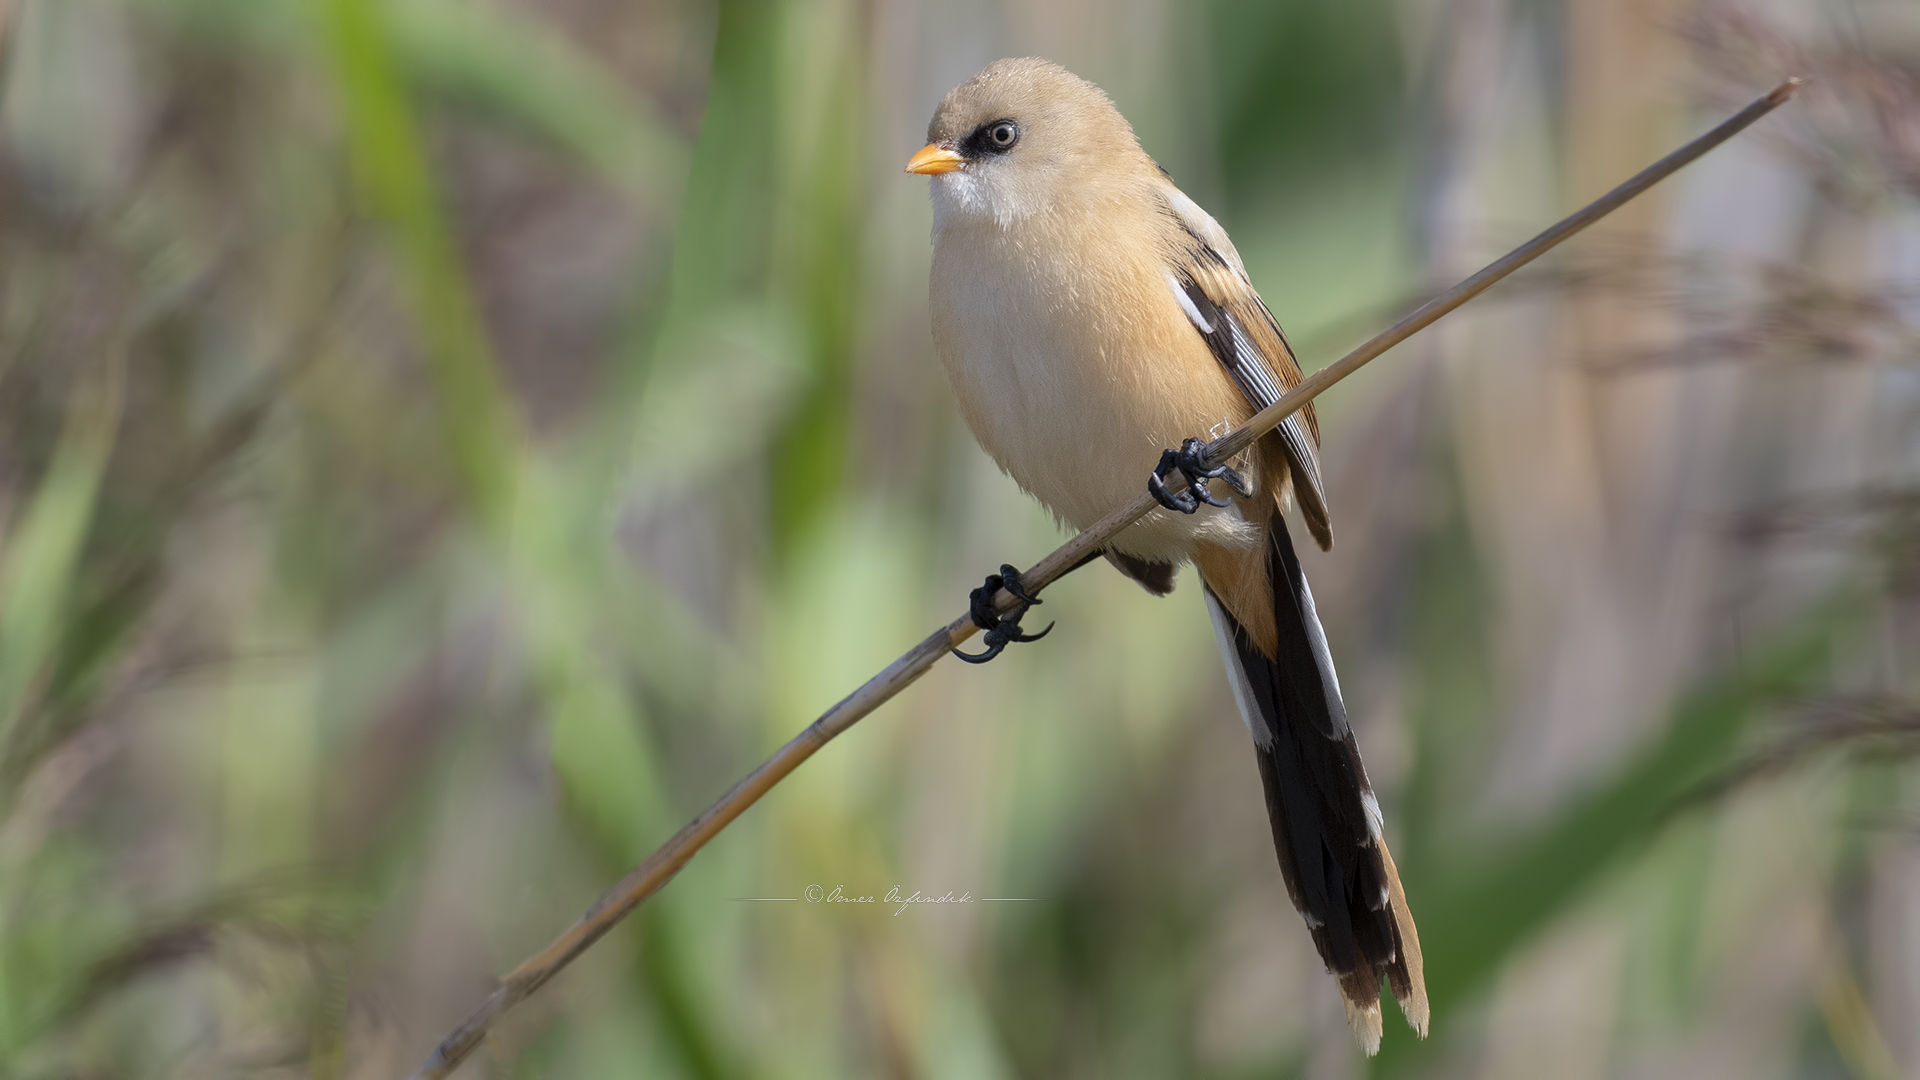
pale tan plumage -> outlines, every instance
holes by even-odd
[[[1164,449],[1244,423],[1257,409],[1248,396],[1274,395],[1301,380],[1296,361],[1223,230],[1170,181],[1139,145],[1129,125],[1100,90],[1051,63],[1026,59],[1000,61],[946,95],[909,170],[931,174],[935,217],[931,304],[935,345],[970,430],[998,464],[1069,526],[1083,529],[1138,494]],[[1387,981],[1422,1034],[1427,1012],[1415,931],[1339,701],[1338,686],[1277,508],[1293,493],[1315,539],[1326,548],[1332,537],[1315,457],[1319,431],[1310,405],[1286,430],[1265,437],[1237,464],[1254,484],[1253,498],[1187,515],[1158,509],[1113,541],[1118,566],[1157,592],[1171,586],[1169,564],[1192,560],[1208,587],[1236,696],[1257,745],[1283,869],[1330,968],[1349,967],[1333,931],[1315,923],[1319,890],[1349,909],[1375,960],[1339,972],[1355,1027],[1371,1051],[1379,1040],[1378,986]],[[1289,854],[1319,836],[1300,824],[1314,815],[1342,859],[1349,840],[1360,853],[1345,881],[1302,851],[1305,878]],[[1312,795],[1326,806],[1300,806],[1301,788],[1317,784],[1343,790]],[[1303,685],[1312,701],[1304,713],[1294,697]]]
[[[1050,65],[1004,61],[949,95],[930,130],[930,142],[952,139],[1020,102],[1022,150],[1034,150],[1036,160],[993,163],[1015,167],[999,178],[959,169],[934,178],[935,250],[931,290],[935,341],[969,426],[996,461],[1067,523],[1081,529],[1138,492],[1138,480],[1168,445],[1246,420],[1253,412],[1173,297],[1168,273],[1187,258],[1184,232],[1172,213],[1181,203],[1197,213],[1138,145],[1130,128],[1098,89]],[[1121,550],[1151,560],[1181,560],[1196,540],[1245,547],[1256,541],[1234,514],[1204,512],[1195,520],[1159,510],[1116,542]],[[1283,350],[1285,385],[1298,383],[1298,368]],[[1270,492],[1286,478],[1257,468]]]

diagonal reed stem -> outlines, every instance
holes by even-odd
[[[820,748],[909,685],[978,630],[964,614],[933,633],[818,718],[691,821],[598,900],[559,938],[506,975],[493,993],[437,1046],[410,1080],[435,1080],[446,1077],[477,1047],[500,1016],[522,1002],[675,876],[703,846]],[[1313,373],[1238,429],[1209,444],[1207,453],[1214,462],[1230,459],[1332,385],[1727,140],[1790,100],[1802,84],[1791,78],[1738,113],[1419,308],[1330,365]],[[1031,594],[1054,582],[1101,550],[1107,542],[1158,505],[1144,487],[1139,495],[1053,551],[1020,577]],[[997,609],[1012,609],[1016,600],[1003,590],[995,596]]]

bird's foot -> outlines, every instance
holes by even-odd
[[[1018,570],[1010,565],[1003,565],[998,573],[987,576],[983,585],[970,593],[970,617],[977,626],[986,632],[983,638],[987,650],[978,654],[968,654],[956,648],[952,650],[959,658],[970,663],[984,663],[1000,654],[1009,643],[1037,641],[1053,629],[1052,623],[1037,634],[1026,634],[1018,624],[1030,607],[1042,602],[1029,595],[1020,581]],[[994,595],[1003,588],[1020,602],[1004,616],[994,610]]]
[[[1250,497],[1254,492],[1242,474],[1226,465],[1211,465],[1206,456],[1207,443],[1198,438],[1187,438],[1178,450],[1165,450],[1158,465],[1148,479],[1146,486],[1155,499],[1168,509],[1187,514],[1195,514],[1201,502],[1217,507],[1230,506],[1230,500],[1214,498],[1207,481],[1222,478],[1242,498]],[[1188,479],[1187,491],[1175,493],[1166,486],[1165,480],[1176,468]]]

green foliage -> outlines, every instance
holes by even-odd
[[[1405,80],[1394,5],[1376,0],[1326,5],[1305,0],[1215,0],[1210,6],[1210,62],[1207,67],[1218,103],[1215,121],[1230,193],[1237,203],[1261,204],[1301,194],[1306,182],[1377,167],[1405,152]]]
[[[1647,850],[1705,783],[1730,766],[1747,725],[1771,704],[1808,696],[1826,682],[1831,656],[1857,619],[1857,611],[1833,604],[1831,610],[1811,614],[1790,639],[1681,701],[1668,723],[1665,736],[1588,793],[1574,799],[1541,826],[1478,851],[1465,844],[1442,853],[1423,852],[1417,865],[1432,873],[1417,910],[1431,1003],[1436,1015],[1458,1014],[1501,965],[1552,919],[1578,904],[1589,889],[1613,871],[1624,857]],[[1381,1064],[1390,1071],[1421,1049],[1415,1040],[1403,1037],[1386,1041]]]
[[[517,5],[436,0],[31,0],[9,25],[0,160],[0,1076],[356,1075],[407,1068],[483,991],[759,758],[957,609],[982,572],[1048,549],[1059,533],[966,439],[925,344],[923,181],[897,174],[935,88],[903,75],[891,10],[849,2]],[[1096,564],[1047,594],[1056,633],[981,670],[944,665],[771,794],[637,915],[502,1027],[476,1072],[520,1076],[1297,1076],[1352,1051],[1275,874],[1257,787],[1192,579],[1159,603]],[[1381,1068],[1411,1072],[1471,1041],[1479,1003],[1528,949],[1578,913],[1618,897],[1659,943],[1634,983],[1693,1016],[1714,992],[1703,924],[1718,882],[1716,808],[1682,803],[1782,701],[1863,677],[1839,657],[1876,615],[1873,600],[1786,603],[1740,662],[1690,661],[1656,735],[1537,821],[1493,830],[1474,810],[1507,732],[1498,544],[1489,542],[1472,434],[1449,422],[1442,380],[1373,373],[1327,404],[1330,468],[1419,430],[1405,461],[1347,490],[1359,563],[1310,565],[1324,601],[1356,712],[1384,734],[1380,785],[1425,944],[1437,1032],[1424,1050],[1396,1029]],[[1207,84],[1196,161],[1167,160],[1176,175],[1223,178],[1223,218],[1288,326],[1319,331],[1390,301],[1420,274],[1407,232],[1410,53],[1391,5],[1216,2],[1174,76]],[[947,912],[834,911],[796,899],[810,883],[1019,897]],[[1808,1029],[1807,1061],[1858,1059],[1873,1027],[1844,1010]],[[1848,787],[1850,813],[1899,807],[1897,766]],[[1831,843],[1835,889],[1862,887],[1870,842]],[[1337,343],[1297,333],[1309,364]]]
[[[413,296],[415,317],[439,398],[439,419],[478,515],[497,527],[511,505],[516,434],[506,398],[496,379],[487,341],[444,219],[383,22],[384,10],[371,0],[325,0],[324,17],[347,122],[352,159],[367,210],[390,225]]]
[[[32,720],[44,702],[44,691],[63,638],[81,552],[95,511],[100,485],[111,449],[120,406],[119,360],[115,357],[94,384],[77,390],[55,457],[0,551],[0,808],[12,802],[19,775],[42,735]]]
[[[389,6],[388,27],[393,49],[403,58],[404,76],[434,97],[472,108],[492,124],[517,123],[648,204],[670,205],[676,198],[687,166],[684,140],[644,97],[636,95],[536,20],[513,14],[511,9],[438,0],[414,0]]]

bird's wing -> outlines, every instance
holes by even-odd
[[[1300,367],[1281,328],[1252,285],[1237,252],[1219,223],[1171,184],[1161,187],[1165,212],[1178,226],[1170,255],[1168,283],[1193,325],[1256,411],[1266,408],[1303,379]],[[1288,418],[1276,431],[1294,477],[1294,490],[1309,530],[1322,550],[1332,546],[1330,522],[1317,456],[1319,432],[1312,403]]]

